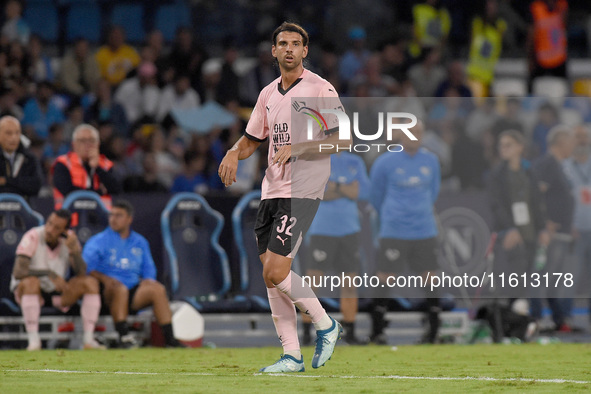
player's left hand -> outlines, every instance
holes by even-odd
[[[290,145],[285,145],[281,147],[280,147],[271,160],[271,165],[283,165],[289,161],[291,159],[292,155],[292,146]]]
[[[81,251],[81,247],[75,232],[72,230],[68,230],[66,239],[65,243],[70,253],[80,253]]]

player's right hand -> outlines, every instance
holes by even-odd
[[[99,164],[100,155],[98,146],[97,148],[92,150],[89,154],[89,158],[88,162],[90,167],[92,168],[96,168]]]
[[[236,181],[236,176],[238,164],[238,154],[233,151],[229,151],[225,156],[222,161],[218,170],[218,174],[221,180],[224,184],[227,187],[231,185]]]
[[[81,246],[79,242],[75,232],[73,230],[69,229],[66,234],[67,235],[65,243],[70,253],[81,253]]]

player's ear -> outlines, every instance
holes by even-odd
[[[303,58],[306,58],[308,53],[308,46],[305,46],[303,49]]]
[[[276,54],[276,49],[275,45],[272,45],[272,55],[275,59],[277,57]]]

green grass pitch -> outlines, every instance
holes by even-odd
[[[280,348],[157,349],[149,348],[130,350],[86,351],[48,350],[37,352],[15,351],[0,351],[0,393],[101,392],[125,393],[146,392],[170,393],[175,392],[233,392],[397,392],[401,391],[422,392],[500,391],[511,392],[524,392],[591,391],[591,345],[584,344],[481,345],[465,346],[441,345],[401,346],[396,349],[386,346],[338,346],[332,359],[322,368],[312,369],[310,364],[313,351],[311,347],[303,349],[307,369],[305,373],[282,376],[258,375],[258,369],[278,359]]]

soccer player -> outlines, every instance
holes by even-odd
[[[273,319],[284,353],[278,362],[260,370],[264,372],[301,372],[305,370],[297,333],[297,316],[294,306],[309,315],[317,331],[316,347],[312,362],[313,369],[322,366],[331,356],[342,329],[340,323],[328,316],[312,290],[290,267],[303,237],[314,217],[330,174],[330,156],[318,154],[321,141],[335,147],[352,145],[350,140],[338,140],[337,117],[328,117],[327,130],[321,130],[314,125],[313,140],[305,141],[307,132],[304,128],[293,129],[291,111],[293,98],[304,98],[308,101],[338,102],[338,95],[330,83],[304,68],[303,61],[308,53],[308,33],[298,24],[284,22],[272,34],[272,55],[277,59],[281,76],[263,89],[260,94],[244,134],[226,154],[220,165],[218,173],[225,186],[230,186],[236,179],[238,161],[248,157],[269,137],[268,166],[262,186],[262,198],[255,227],[259,254]],[[339,107],[333,103],[331,110]]]
[[[318,211],[311,225],[308,233],[310,237],[309,252],[306,275],[310,277],[319,277],[328,271],[333,271],[339,276],[343,275],[350,278],[358,274],[360,269],[359,240],[359,234],[361,227],[357,204],[357,200],[369,200],[370,183],[364,161],[357,155],[346,152],[331,155],[331,174],[325,190],[323,201],[319,205]],[[355,287],[343,284],[341,291],[340,308],[343,315],[344,339],[349,345],[367,344],[355,336],[355,322],[358,309],[358,295]],[[304,345],[311,342],[310,330],[312,326],[307,315],[303,315],[304,326]]]
[[[24,234],[16,250],[16,257],[10,287],[21,307],[28,337],[28,351],[41,350],[41,341],[39,335],[39,318],[42,304],[52,305],[65,313],[77,300],[82,299],[81,310],[84,334],[83,349],[105,349],[93,337],[101,306],[97,279],[85,275],[86,264],[81,255],[81,247],[74,231],[68,229],[71,219],[70,211],[60,209],[51,213],[44,225],[33,228]],[[74,270],[75,276],[65,281],[70,267]]]
[[[88,264],[88,273],[93,277],[99,280],[104,298],[109,307],[115,327],[120,336],[119,345],[123,348],[129,348],[138,347],[134,337],[129,334],[129,328],[126,321],[129,310],[136,311],[149,306],[153,307],[155,317],[161,327],[167,347],[185,347],[174,338],[171,324],[172,316],[165,288],[162,284],[156,281],[156,268],[146,238],[131,230],[134,210],[132,205],[128,201],[120,200],[114,203],[109,216],[109,227],[102,232],[90,238],[84,246],[83,255]]]
[[[405,149],[398,153],[384,153],[375,162],[370,170],[371,190],[370,201],[379,213],[380,223],[379,237],[380,245],[377,274],[383,284],[387,283],[387,277],[402,271],[407,264],[412,271],[420,273],[425,279],[438,269],[437,256],[437,226],[434,213],[434,205],[440,189],[440,166],[437,157],[420,146],[423,132],[423,125],[420,121],[411,131],[418,140],[414,141],[403,136],[400,143]],[[379,344],[386,344],[386,339],[382,331],[386,326],[384,315],[387,309],[387,300],[383,293],[381,298],[375,297],[372,313],[372,341]],[[429,329],[422,341],[432,343],[436,341],[439,324],[439,308],[438,298],[427,297]]]

